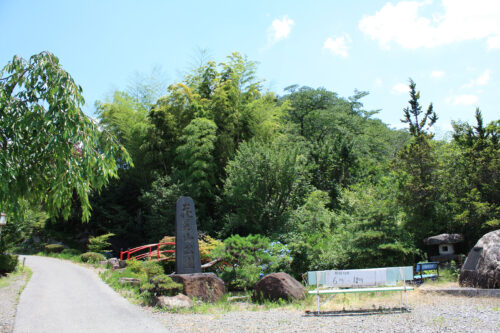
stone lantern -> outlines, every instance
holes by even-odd
[[[438,246],[438,251],[439,255],[430,257],[430,261],[437,261],[441,263],[446,262],[453,260],[457,261],[462,262],[465,256],[462,254],[456,254],[455,251],[454,244],[462,242],[464,239],[463,235],[459,234],[442,234],[434,236],[424,239],[424,244],[431,246]]]

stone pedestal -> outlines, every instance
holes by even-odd
[[[172,280],[183,285],[183,293],[191,298],[195,297],[206,302],[215,302],[223,296],[225,292],[225,287],[224,282],[213,273],[194,273],[192,274],[173,274],[169,276],[173,279]]]

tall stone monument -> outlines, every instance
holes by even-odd
[[[198,237],[194,201],[189,197],[182,197],[178,199],[176,206],[176,274],[170,275],[172,280],[183,285],[183,292],[186,296],[210,302],[215,302],[221,298],[225,292],[224,282],[213,273],[201,273],[201,263],[198,242]]]
[[[198,242],[198,235],[196,222],[195,207],[193,200],[189,197],[181,197],[177,200],[176,209],[176,274],[182,274],[201,273],[201,263]]]

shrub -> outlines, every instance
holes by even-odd
[[[212,254],[215,250],[215,249],[219,247],[223,244],[220,240],[213,238],[208,235],[203,235],[199,240],[199,246],[200,258],[203,264],[204,263],[209,262],[211,259],[213,255]]]
[[[153,261],[149,261],[142,264],[142,270],[146,276],[144,280],[141,284],[141,295],[147,302],[151,303],[155,297],[162,296],[168,296],[173,295],[183,290],[182,284],[177,283],[172,280],[169,276],[165,275],[162,266],[157,262]]]
[[[110,250],[109,248],[111,244],[107,240],[114,235],[113,233],[109,233],[100,236],[92,237],[89,238],[89,243],[87,247],[88,247],[89,252],[94,252],[98,253],[109,252]]]
[[[46,253],[60,253],[65,249],[63,245],[57,244],[48,244],[50,245],[45,245],[44,249]]]
[[[83,254],[80,256],[82,262],[91,263],[98,263],[99,261],[103,261],[107,259],[102,255],[103,254],[92,252],[87,252]]]
[[[4,274],[13,272],[16,268],[18,264],[18,256],[14,255],[0,254],[0,274]]]
[[[132,260],[127,260],[127,266],[131,272],[132,271],[134,273],[141,273],[143,270],[143,265],[141,261],[134,259],[130,259]]]
[[[82,254],[81,251],[80,251],[76,249],[66,249],[62,250],[61,254],[71,255],[73,256],[77,256]]]
[[[213,258],[221,258],[223,263],[220,274],[221,277],[229,288],[235,290],[245,290],[251,288],[260,279],[260,275],[270,273],[286,266],[290,264],[290,259],[288,255],[288,250],[284,245],[277,242],[273,243],[266,237],[259,235],[250,235],[246,237],[242,237],[238,235],[233,235],[225,240],[222,246],[218,247],[213,253]]]

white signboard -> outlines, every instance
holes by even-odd
[[[328,286],[340,288],[345,287],[358,287],[375,286],[386,285],[386,268],[377,268],[375,269],[368,269],[346,270],[331,270],[325,272],[325,285]]]

